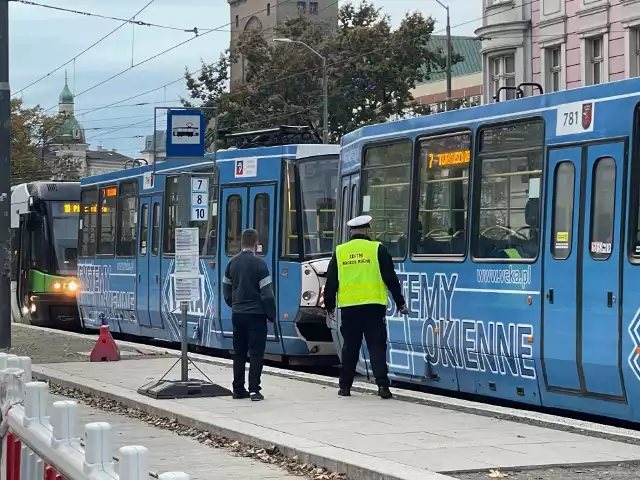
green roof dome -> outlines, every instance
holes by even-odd
[[[65,82],[65,85],[59,97],[59,103],[62,104],[73,104],[74,102],[74,97],[67,84]]]
[[[56,137],[56,143],[71,144],[82,144],[86,143],[84,130],[74,115],[68,115],[61,126]]]

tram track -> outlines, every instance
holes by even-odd
[[[603,426],[640,431],[640,425],[625,421],[583,413],[536,406],[500,399],[441,389],[402,382],[392,381],[392,387],[409,392],[423,393],[445,399],[460,400],[488,407],[493,406],[558,417],[568,421],[584,422]],[[280,370],[286,375],[287,372],[296,373],[302,373],[327,377],[331,379],[337,379],[339,375],[339,366],[290,365],[265,358],[265,366]],[[158,339],[145,339],[116,332],[112,332],[114,339],[132,344],[161,348],[172,351],[179,355],[181,346],[177,343]],[[226,351],[190,346],[189,352],[214,358],[231,360],[231,355]],[[70,332],[97,338],[98,333],[79,329],[71,330],[49,327],[41,327],[55,332]],[[367,381],[367,375],[357,375],[356,381]],[[640,440],[636,441],[629,439],[630,443],[640,443]],[[608,437],[603,432],[603,437]]]

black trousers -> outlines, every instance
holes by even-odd
[[[341,325],[340,330],[343,338],[342,357],[342,363],[339,382],[340,388],[351,388],[354,378],[361,348],[363,335],[366,341],[370,356],[372,370],[378,386],[390,386],[388,375],[388,369],[386,361],[387,337],[385,318],[385,308],[379,305],[364,305],[341,309]]]
[[[239,392],[244,390],[245,378],[245,367],[248,354],[250,363],[249,374],[249,392],[253,393],[261,391],[260,380],[263,367],[267,335],[267,321],[266,316],[246,314],[240,314],[232,313],[234,359],[233,360],[233,371],[234,375],[233,384],[233,390]]]

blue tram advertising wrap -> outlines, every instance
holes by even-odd
[[[358,214],[371,214],[374,234],[392,253],[410,313],[402,317],[389,300],[387,315],[389,368],[393,379],[532,404],[640,421],[640,270],[640,80],[634,79],[365,127],[341,138],[338,241],[346,241],[345,220]],[[336,346],[340,348],[339,317],[331,326]],[[366,371],[361,357],[359,372]]]
[[[198,162],[168,161],[153,165],[83,179],[81,183],[81,215],[79,229],[78,276],[81,284],[78,303],[83,325],[91,330],[108,323],[112,331],[137,336],[180,341],[179,307],[174,294],[175,248],[175,231],[178,224],[178,175],[183,172],[208,181],[208,208],[200,210],[191,226],[199,229],[200,251],[200,301],[188,303],[188,337],[191,344],[229,351],[232,347],[231,312],[221,296],[222,277],[229,259],[239,252],[241,231],[250,227],[259,231],[259,252],[269,265],[278,302],[278,320],[276,329],[269,325],[267,354],[275,359],[335,363],[337,359],[330,332],[321,305],[321,290],[333,245],[339,147],[328,145],[290,145],[242,149],[223,150]]]

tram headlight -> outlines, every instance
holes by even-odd
[[[308,301],[310,301],[316,293],[309,291],[305,291],[302,295],[303,300]]]
[[[59,282],[54,282],[53,286],[54,290],[60,290],[62,287],[61,283]]]
[[[68,289],[73,292],[77,290],[77,283],[74,281],[70,281],[68,285]]]

